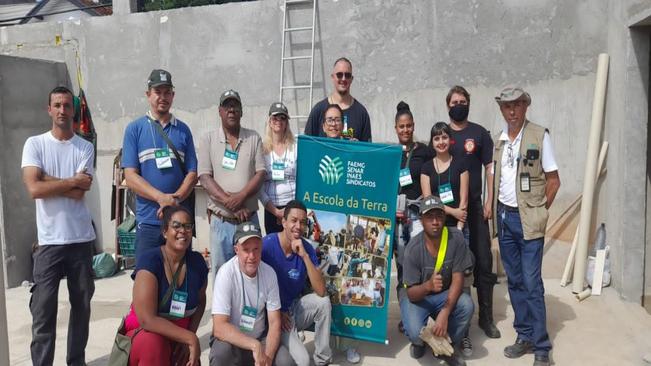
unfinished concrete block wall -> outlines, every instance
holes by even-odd
[[[533,97],[529,119],[550,128],[563,185],[550,214],[553,218],[581,192],[597,54],[610,51],[612,57],[606,125],[605,137],[611,144],[608,162],[609,173],[601,192],[598,221],[614,222],[608,227],[613,256],[614,283],[628,299],[637,299],[641,282],[628,287],[622,274],[634,254],[644,249],[643,239],[633,245],[628,235],[644,238],[645,224],[630,215],[621,200],[626,190],[616,190],[618,177],[629,174],[633,181],[644,177],[621,154],[627,141],[617,124],[643,128],[646,136],[646,115],[622,111],[620,96],[624,95],[628,104],[647,105],[646,97],[638,97],[625,89],[631,77],[644,77],[635,71],[633,44],[627,22],[630,17],[651,7],[645,0],[586,0],[570,2],[559,0],[503,0],[496,2],[439,0],[368,0],[348,1],[320,0],[317,15],[314,104],[331,91],[330,73],[333,61],[342,55],[352,59],[355,77],[352,92],[370,111],[374,142],[396,142],[393,126],[396,105],[401,99],[410,104],[415,117],[417,138],[427,140],[432,123],[446,119],[445,94],[455,84],[465,85],[471,93],[470,118],[497,134],[504,124],[493,98],[505,84],[521,84]],[[173,112],[191,126],[196,141],[200,135],[218,126],[217,106],[219,94],[230,87],[239,91],[244,103],[243,124],[262,133],[269,105],[278,98],[281,37],[282,0],[269,0],[86,19],[72,23],[52,23],[0,28],[0,54],[65,62],[72,74],[79,64],[99,137],[96,200],[89,201],[104,248],[113,250],[115,229],[109,219],[113,157],[121,146],[124,127],[148,109],[144,95],[146,78],[151,68],[167,68],[173,75],[176,92]],[[198,247],[207,247],[208,228],[204,217],[199,216]],[[307,8],[291,14],[290,23],[297,26],[311,16]],[[294,49],[305,50],[309,38],[297,34],[292,40]],[[296,65],[287,76],[300,78],[306,66]],[[203,213],[205,195],[199,194],[197,214]],[[646,140],[631,148],[646,153]],[[627,234],[623,221],[634,222],[631,234]],[[627,198],[634,201],[639,192],[627,191]],[[633,211],[637,215],[644,215],[645,204]],[[307,97],[297,94],[297,103]]]

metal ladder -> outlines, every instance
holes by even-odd
[[[281,50],[280,74],[279,91],[279,101],[286,105],[284,98],[285,94],[284,92],[290,90],[309,89],[309,96],[307,109],[308,114],[312,107],[314,72],[315,29],[316,17],[317,0],[285,0],[284,3]],[[310,60],[310,75],[308,84],[284,85],[284,71],[286,62],[293,62],[296,60]],[[291,49],[288,51],[289,55],[288,57],[285,51],[286,45],[286,41],[292,32],[305,32],[311,30],[311,53],[307,55],[293,56]],[[300,27],[288,27],[287,21],[289,10],[295,5],[308,4],[312,3],[312,25]],[[290,117],[296,121],[297,134],[303,133],[302,132],[299,120],[305,120],[306,122],[309,115],[293,114],[290,111]],[[298,96],[295,103],[298,107]]]

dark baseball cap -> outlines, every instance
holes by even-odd
[[[241,106],[241,101],[240,96],[238,92],[231,89],[230,89],[223,92],[220,97],[220,107],[224,102],[229,99],[233,99],[237,100],[240,104]]]
[[[236,230],[234,236],[234,240],[233,245],[235,245],[243,243],[247,240],[251,238],[256,237],[262,239],[261,231],[258,225],[252,222],[244,222],[237,225]]]
[[[271,104],[269,111],[269,116],[281,115],[281,114],[286,116],[289,117],[288,111],[286,107],[283,103],[279,102],[278,102]]]
[[[445,206],[439,197],[437,196],[429,195],[431,196],[426,197],[421,201],[420,208],[420,215],[422,215],[431,210],[436,209],[444,211],[445,210]]]
[[[150,74],[148,81],[148,88],[157,87],[157,86],[166,85],[173,87],[172,80],[172,75],[168,71],[161,69],[154,69]]]

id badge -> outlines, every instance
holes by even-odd
[[[272,180],[277,181],[281,181],[285,179],[285,164],[282,162],[273,162],[272,165]]]
[[[247,332],[252,332],[254,327],[257,316],[257,309],[249,306],[244,306],[242,312],[240,320],[239,325],[240,330]]]
[[[238,153],[233,151],[225,150],[224,155],[222,162],[222,167],[229,170],[233,170],[235,169],[238,157]]]
[[[156,165],[158,169],[165,169],[173,167],[170,155],[168,150],[164,149],[158,149],[156,150],[155,151],[155,157]]]
[[[530,192],[530,174],[525,172],[520,174],[520,191],[523,192]]]
[[[442,202],[447,205],[454,202],[454,197],[451,185],[450,183],[445,183],[447,184],[440,185],[438,190],[439,192],[439,196]]]
[[[185,316],[185,312],[188,294],[185,292],[176,290],[173,292],[169,315],[179,318],[183,318]]]
[[[405,168],[400,170],[399,175],[399,182],[401,187],[404,187],[409,185],[413,183],[411,175],[410,170],[409,168]]]

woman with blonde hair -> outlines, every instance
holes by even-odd
[[[286,204],[295,198],[296,186],[296,170],[297,148],[294,136],[289,126],[289,116],[286,106],[279,101],[271,105],[269,111],[269,118],[265,130],[265,134],[263,138],[263,150],[265,162],[266,174],[262,189],[260,191],[260,200],[265,208],[264,224],[267,235],[275,232],[279,232],[283,230],[281,222]]]

